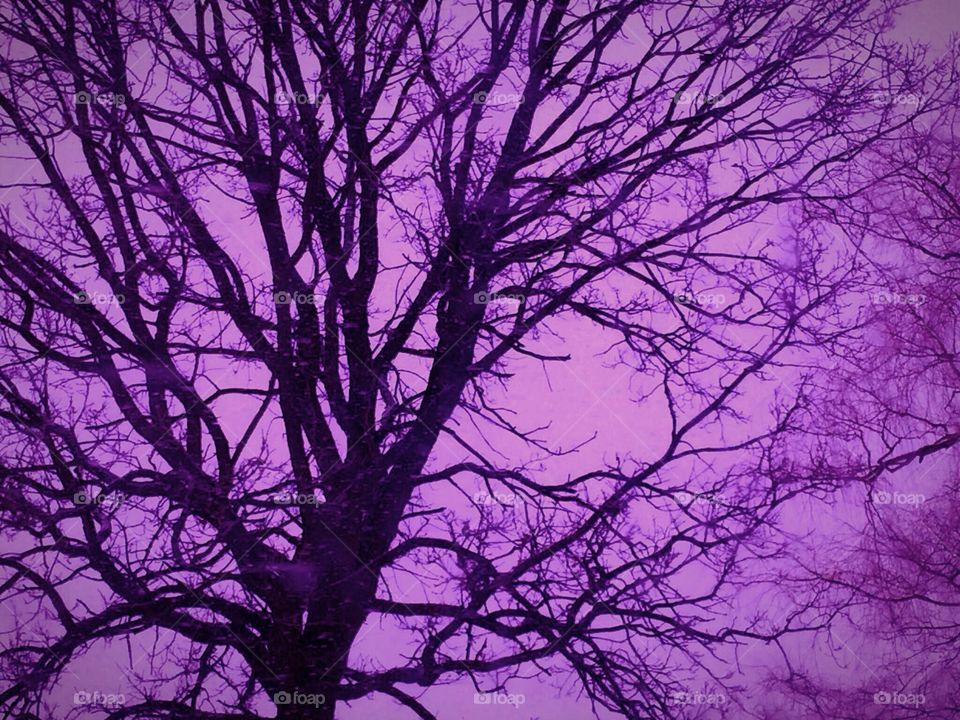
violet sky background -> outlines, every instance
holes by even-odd
[[[571,353],[572,361],[551,366],[546,372],[538,362],[514,362],[510,368],[516,373],[502,399],[519,412],[517,423],[531,428],[550,423],[549,439],[555,444],[572,448],[596,436],[574,455],[543,460],[543,477],[573,475],[616,455],[654,456],[666,438],[662,411],[651,402],[639,404],[634,401],[645,389],[644,378],[628,367],[614,363],[615,356],[605,352],[613,339],[583,323],[555,321],[547,324],[555,337],[541,336],[540,349]],[[431,688],[420,699],[446,720],[528,719],[585,720],[594,716],[588,702],[579,696],[567,677],[547,681],[540,676],[510,682],[509,691],[525,695],[525,703],[517,709],[473,704],[473,687],[463,682]],[[73,677],[66,676],[51,699],[67,707],[77,689],[124,692],[126,667],[144,660],[143,648],[117,646],[91,653],[73,665]],[[829,539],[854,530],[863,518],[864,492],[859,490],[821,502],[809,499],[795,504],[785,525],[799,534],[815,533]],[[923,0],[900,16],[894,35],[927,43],[935,50],[942,50],[952,33],[960,32],[960,0]],[[797,638],[788,649],[838,677],[869,676],[876,668],[872,650],[851,630],[850,635],[836,638],[838,653],[830,654],[807,638]],[[757,684],[764,671],[781,662],[779,650],[756,643],[717,664],[734,669],[734,682],[744,686],[743,702],[752,702],[765,693]],[[923,467],[923,476],[909,468],[891,479],[890,485],[912,489],[935,486],[951,468],[945,457]],[[339,716],[346,720],[399,716],[396,704],[381,697],[342,707]],[[771,237],[788,238],[792,228],[771,213],[765,227],[755,223],[749,230],[757,237],[730,237],[732,243],[748,243]],[[224,205],[210,208],[218,214],[220,230],[241,242],[247,226]],[[390,647],[390,627],[370,627],[363,630],[354,651],[362,652],[366,643],[375,642],[379,653]],[[750,404],[762,407],[761,397],[771,397],[781,384],[789,390],[791,377],[785,373],[751,395]],[[0,633],[26,620],[22,608],[6,607],[0,612]],[[434,455],[447,462],[463,457],[463,450],[441,438]],[[530,449],[517,442],[496,438],[499,451],[529,457]],[[772,608],[777,598],[747,598],[741,611],[748,612],[758,603]],[[699,684],[692,680],[690,689],[709,691],[711,684],[706,678]],[[730,293],[729,287],[703,287],[700,292]],[[410,600],[418,599],[418,585],[409,579]],[[482,443],[484,434],[482,429],[464,433]],[[21,174],[15,163],[6,163],[5,174]],[[443,500],[451,507],[466,500],[451,496]],[[249,257],[248,266],[256,265],[256,258]]]
[[[551,366],[548,374],[536,363],[513,365],[517,374],[508,391],[510,406],[520,410],[526,425],[535,426],[552,422],[555,438],[572,447],[595,435],[595,439],[572,456],[546,463],[546,472],[575,474],[596,466],[598,461],[628,450],[643,455],[648,448],[657,452],[666,436],[663,415],[649,403],[638,406],[634,401],[643,383],[630,368],[612,367],[606,351],[613,339],[584,324],[568,323],[569,328],[558,323],[552,326],[560,336],[550,349],[573,354],[572,361]],[[431,707],[446,708],[443,718],[474,720],[504,717],[519,720],[588,720],[594,713],[585,699],[576,697],[574,683],[564,683],[567,694],[538,678],[510,684],[510,691],[525,694],[527,703],[518,710],[464,704],[464,693],[473,690],[461,683],[431,689],[425,696],[433,701]],[[818,545],[817,537],[829,539],[842,535],[854,536],[864,519],[865,491],[858,487],[821,503],[806,497],[793,505],[785,524]],[[792,645],[797,657],[811,660],[826,676],[849,681],[855,677],[870,678],[879,667],[869,642],[857,636],[857,628],[850,628],[847,634],[835,634],[835,654],[807,638],[798,638]],[[901,13],[891,35],[900,40],[926,43],[935,53],[943,50],[952,35],[960,32],[960,0],[923,0]],[[765,696],[757,681],[772,667],[783,663],[778,649],[756,642],[730,657],[741,668],[732,675],[746,690],[740,700],[749,703]],[[910,492],[932,492],[953,469],[946,454],[919,468],[912,466],[889,477],[889,488]],[[750,226],[750,234],[788,238],[792,228],[772,216],[767,227]],[[376,701],[355,703],[342,717],[352,720],[371,717]],[[706,677],[691,684],[691,691],[716,692],[716,686]],[[785,374],[765,390],[772,393],[780,383],[789,388],[791,378]],[[450,443],[440,443],[436,452],[457,455]],[[717,287],[700,290],[729,294],[730,288]],[[615,717],[600,710],[599,717]],[[527,451],[518,444],[517,452]]]
[[[667,436],[662,409],[633,402],[644,387],[632,368],[612,365],[607,349],[616,339],[582,323],[549,323],[559,336],[544,350],[571,353],[573,360],[544,369],[537,363],[514,363],[510,368],[517,373],[507,393],[510,407],[520,410],[523,425],[534,427],[551,422],[554,440],[571,447],[595,437],[572,456],[545,462],[545,472],[574,475],[597,466],[597,462],[627,452],[655,457]],[[577,696],[575,680],[545,682],[541,676],[523,682],[511,681],[509,691],[526,695],[526,703],[518,709],[489,707],[471,704],[465,694],[473,691],[462,683],[432,688],[424,696],[433,708],[442,709],[441,717],[459,720],[503,718],[521,720],[587,720],[595,715],[587,700]],[[805,497],[791,507],[784,525],[817,545],[820,539],[855,536],[864,519],[865,491],[858,487],[821,502]],[[845,633],[833,633],[833,651],[803,636],[787,643],[794,653],[793,662],[809,661],[826,676],[840,682],[862,677],[867,683],[881,667],[870,642],[858,636],[853,626]],[[900,14],[891,35],[898,40],[926,43],[933,52],[941,52],[954,34],[960,32],[960,0],[922,0]],[[727,656],[733,683],[743,685],[743,694],[726,702],[754,703],[769,697],[758,681],[772,668],[784,664],[779,650],[756,641]],[[891,490],[931,493],[953,469],[946,454],[921,467],[911,466],[887,479]],[[792,230],[786,221],[771,216],[765,228],[760,224],[749,226],[749,237],[789,237]],[[362,720],[386,712],[380,700],[359,701],[342,713],[344,720]],[[690,683],[690,692],[719,692],[707,676]],[[435,454],[450,453],[449,460],[460,456],[450,442],[440,442]],[[789,389],[791,378],[785,373],[764,391],[775,392],[780,383]],[[713,286],[698,290],[730,295],[731,288]],[[760,605],[777,600],[767,596],[758,600]],[[702,707],[703,718],[710,717],[710,707]],[[616,717],[598,709],[600,718]],[[517,442],[516,452],[528,452]],[[730,240],[743,241],[742,234]],[[756,395],[749,400],[756,407]]]

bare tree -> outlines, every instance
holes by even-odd
[[[801,698],[804,716],[822,718],[953,718],[960,712],[958,689],[960,658],[960,538],[958,534],[958,393],[960,386],[958,303],[960,296],[960,178],[957,169],[956,107],[877,148],[865,169],[874,181],[842,208],[837,218],[870,256],[869,278],[861,293],[860,332],[848,335],[847,352],[818,392],[826,423],[856,451],[848,472],[865,486],[857,496],[865,511],[852,522],[852,530],[809,552],[793,582],[833,609],[841,635],[856,631],[862,642],[861,672],[838,680],[795,668],[782,677],[794,698]]]
[[[828,468],[830,444],[804,446],[820,420],[806,390],[850,330],[837,300],[863,279],[859,247],[833,244],[807,226],[780,226],[859,191],[857,167],[867,150],[941,107],[953,72],[883,40],[893,9],[861,0],[777,0],[431,3],[425,0],[125,2],[11,0],[2,10],[1,129],[11,169],[0,236],[2,489],[4,603],[43,618],[40,630],[11,634],[0,657],[9,688],[0,692],[6,717],[48,717],[51,691],[78,658],[121,642],[146,649],[151,670],[136,667],[138,696],[119,706],[79,707],[115,718],[254,718],[332,718],[339,703],[385,694],[422,718],[436,717],[425,688],[468,677],[480,692],[506,692],[506,681],[538,672],[573,676],[592,706],[632,718],[677,716],[687,710],[674,700],[697,673],[721,677],[709,656],[740,642],[778,638],[822,623],[803,605],[776,617],[732,610],[733,599],[768,581],[767,565],[782,554],[776,519],[792,497],[832,489],[846,479]],[[541,471],[541,463],[569,457],[557,433],[530,425],[508,394],[512,375],[571,359],[560,341],[590,334],[610,341],[607,359],[635,371],[638,411],[659,413],[663,433],[586,472]],[[881,99],[891,93],[915,93],[914,107]]]

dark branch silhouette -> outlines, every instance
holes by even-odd
[[[536,674],[570,679],[592,708],[631,718],[679,717],[676,694],[703,673],[725,682],[712,659],[743,643],[776,640],[826,622],[805,604],[777,617],[735,610],[736,598],[776,581],[769,565],[786,556],[778,518],[791,501],[864,480],[877,464],[853,447],[849,463],[822,440],[816,382],[860,329],[842,299],[864,284],[864,249],[820,229],[876,180],[864,173],[874,151],[949,104],[953,70],[885,40],[892,9],[860,0],[736,0],[668,3],[532,1],[443,4],[416,0],[182,2],[10,0],[0,11],[6,58],[0,67],[0,125],[7,161],[0,239],[0,425],[2,429],[0,598],[43,623],[4,638],[0,703],[5,717],[52,718],[51,690],[86,653],[133,646],[150,658],[129,668],[132,690],[121,704],[88,697],[75,712],[112,718],[331,718],[341,704],[382,695],[411,717],[442,717],[423,690],[460,679],[510,702],[507,681]],[[525,376],[571,364],[586,336],[606,344],[605,360],[633,373],[638,415],[657,415],[662,430],[642,446],[611,448],[606,463],[578,470],[575,437],[531,424],[511,398]],[[885,462],[921,457],[910,447]]]

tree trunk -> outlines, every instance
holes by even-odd
[[[331,535],[320,543],[313,555],[315,560],[291,564],[289,577],[284,579],[289,595],[275,614],[274,635],[269,644],[273,677],[265,678],[269,685],[281,687],[273,696],[278,710],[277,720],[333,720],[338,690],[348,667],[349,652],[364,621],[377,588],[377,575],[357,556],[358,546],[350,548],[345,544],[354,541],[344,529],[338,538]]]

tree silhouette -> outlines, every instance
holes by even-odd
[[[778,617],[734,609],[735,599],[771,583],[770,564],[783,555],[777,520],[793,498],[844,484],[807,392],[855,327],[839,300],[862,280],[859,248],[822,233],[820,219],[863,189],[861,166],[870,149],[945,105],[952,72],[883,39],[893,10],[859,0],[726,0],[668,3],[527,1],[446,5],[422,0],[140,2],[11,0],[0,12],[7,49],[0,90],[0,130],[9,159],[0,240],[3,579],[0,592],[7,606],[42,620],[8,635],[2,650],[5,717],[50,717],[53,690],[83,654],[136,646],[149,661],[130,663],[131,688],[121,704],[88,697],[72,712],[117,718],[331,718],[342,703],[384,694],[421,718],[438,717],[426,689],[460,679],[472,682],[479,703],[511,702],[506,682],[535,674],[572,678],[594,708],[631,718],[676,717],[693,673],[721,676],[707,658],[741,642],[775,639],[823,622],[804,605]],[[660,419],[647,447],[609,448],[616,456],[581,472],[559,429],[538,427],[512,397],[532,371],[573,362],[585,337],[608,344],[605,360],[632,370],[638,413]]]
[[[863,481],[867,493],[856,496],[866,512],[847,531],[804,553],[801,572],[791,578],[805,596],[816,596],[838,616],[830,635],[859,639],[855,652],[862,672],[826,678],[809,668],[793,667],[778,678],[800,706],[794,712],[808,718],[924,718],[946,720],[958,714],[960,575],[957,466],[957,394],[960,384],[957,350],[960,205],[957,163],[957,109],[953,106],[935,119],[876,147],[869,166],[876,182],[844,207],[842,223],[850,235],[871,248],[873,283],[860,331],[831,377],[820,382],[826,428],[842,428],[847,442],[861,448],[861,464],[851,473]]]

